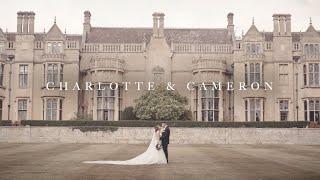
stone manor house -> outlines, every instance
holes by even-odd
[[[95,27],[91,25],[91,15],[90,11],[84,11],[83,34],[67,34],[61,31],[55,21],[49,32],[34,32],[35,12],[17,12],[17,32],[5,32],[0,29],[0,119],[5,120],[68,120],[74,118],[79,114],[92,116],[93,120],[121,120],[121,112],[125,107],[134,106],[134,102],[143,92],[133,88],[126,91],[122,85],[116,90],[110,89],[109,84],[113,82],[133,82],[138,81],[173,82],[177,91],[188,98],[188,104],[186,108],[191,111],[194,121],[319,121],[320,109],[320,54],[319,50],[320,40],[320,32],[315,29],[311,22],[306,32],[291,32],[291,14],[273,14],[273,32],[261,32],[253,23],[247,32],[240,38],[235,39],[233,14],[229,13],[226,20],[227,24],[225,28],[205,28],[201,29],[169,28],[164,27],[164,13],[153,13],[153,27],[147,28],[131,28]],[[106,90],[80,91],[71,91],[47,90],[46,85],[49,81],[55,88],[60,82],[77,83],[84,87],[85,82],[92,82],[95,87],[99,81]],[[262,88],[255,90],[249,88],[245,91],[241,91],[236,88],[232,91],[226,91],[226,82],[244,82],[249,85],[255,82],[263,87],[265,82],[273,82],[273,90],[266,90]],[[203,82],[212,88],[212,82],[223,82],[222,90],[206,91],[198,86]],[[194,91],[186,90],[185,85],[190,81],[194,82]]]

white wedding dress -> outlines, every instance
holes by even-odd
[[[153,135],[152,139],[148,148],[145,152],[139,155],[134,158],[128,160],[122,161],[85,161],[82,163],[99,164],[107,164],[126,165],[140,165],[159,164],[167,164],[167,162],[163,149],[157,150],[156,147],[157,143],[160,143],[160,132],[158,131],[156,132],[154,132]]]

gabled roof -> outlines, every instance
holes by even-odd
[[[50,29],[46,35],[46,39],[49,40],[64,40],[65,38],[65,36],[55,22],[54,24]]]
[[[263,41],[264,39],[262,33],[260,33],[256,26],[253,23],[245,35],[244,38],[245,41]]]
[[[314,28],[312,24],[310,24],[306,31],[306,32],[310,32],[315,33],[313,32],[318,33],[315,28]]]
[[[89,43],[141,43],[146,42],[147,44],[150,40],[153,32],[151,28],[107,28],[93,27],[87,36],[86,42]],[[178,43],[207,43],[222,44],[231,43],[231,37],[228,37],[227,29],[164,29],[165,38],[170,45],[171,42]]]
[[[310,22],[310,24],[308,28],[307,28],[306,32],[304,32],[302,37],[302,41],[310,42],[313,41],[313,42],[315,41],[319,42],[320,40],[320,35],[318,31],[317,33],[317,31],[313,26]]]

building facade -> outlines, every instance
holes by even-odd
[[[291,16],[287,14],[273,14],[273,32],[260,32],[253,23],[247,32],[240,38],[235,38],[232,12],[227,14],[227,28],[192,29],[164,28],[164,13],[153,13],[153,28],[123,28],[95,27],[91,26],[91,12],[84,11],[83,34],[76,35],[63,33],[55,22],[49,31],[41,33],[34,32],[35,12],[17,12],[17,32],[3,32],[0,28],[0,119],[5,120],[70,120],[82,115],[90,116],[95,120],[120,120],[122,109],[134,105],[134,100],[138,98],[148,86],[148,82],[172,82],[177,91],[188,99],[187,109],[191,111],[194,121],[319,121],[320,111],[320,34],[311,24],[305,32],[291,32]],[[272,90],[267,88],[266,82],[272,83]]]

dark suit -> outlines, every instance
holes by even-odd
[[[168,163],[168,147],[170,135],[170,128],[167,126],[162,133],[160,140],[161,140],[162,146]]]

